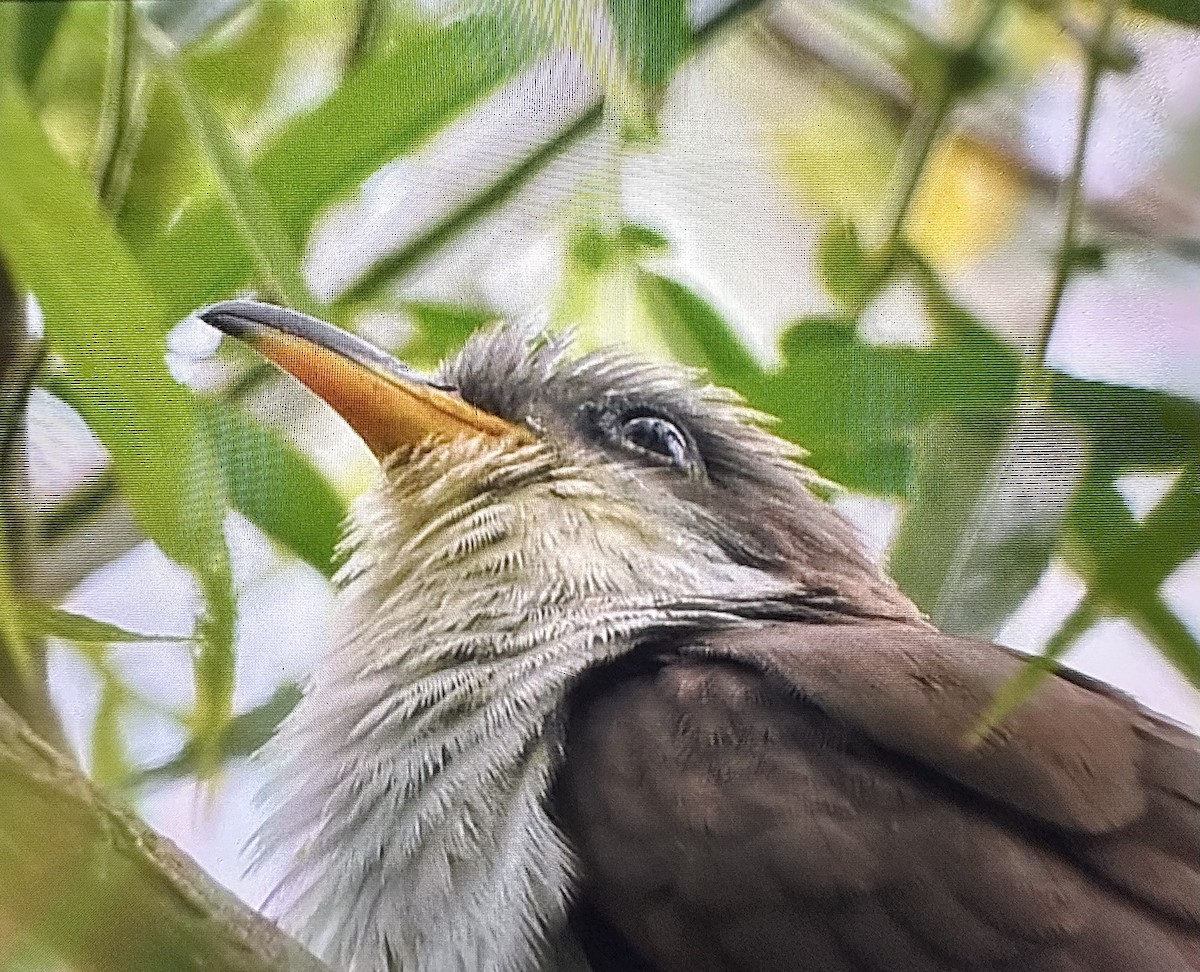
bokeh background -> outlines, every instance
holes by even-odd
[[[0,698],[253,905],[267,888],[245,873],[239,849],[258,821],[253,797],[270,772],[247,757],[288,710],[324,644],[334,600],[330,568],[346,509],[373,477],[373,460],[342,422],[292,384],[188,315],[202,304],[244,293],[292,304],[361,333],[420,367],[430,367],[474,329],[504,316],[575,329],[581,348],[615,342],[701,368],[779,419],[779,431],[805,447],[832,500],[938,624],[1067,662],[1121,686],[1160,711],[1200,729],[1200,4],[1192,0],[703,0],[539,0],[444,3],[388,0],[115,0],[0,4],[0,558]],[[0,970],[53,966],[42,944],[1,934]],[[1036,667],[999,704],[1011,704],[1036,683]]]

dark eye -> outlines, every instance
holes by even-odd
[[[656,456],[685,471],[691,472],[697,469],[698,461],[695,448],[687,436],[672,422],[659,416],[643,415],[625,419],[620,426],[620,436],[622,443],[636,450]]]

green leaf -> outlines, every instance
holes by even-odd
[[[926,421],[941,412],[976,414],[1007,410],[1011,406],[1019,368],[1016,354],[966,319],[956,323],[953,332],[946,328],[943,342],[929,349],[868,345],[858,339],[853,322],[836,318],[811,318],[791,327],[781,339],[784,366],[770,378],[754,404],[780,417],[782,433],[810,451],[809,461],[823,474],[849,488],[880,495],[906,495],[912,471],[914,437]]]
[[[1200,0],[1130,0],[1133,8],[1160,18],[1185,26],[1200,27]]]
[[[215,752],[217,765],[224,766],[236,760],[249,757],[273,736],[278,726],[300,700],[302,692],[296,684],[289,682],[278,687],[270,699],[249,711],[235,715],[221,733]],[[190,776],[202,775],[204,768],[196,742],[190,741],[172,758],[163,764],[135,773],[131,781],[133,786],[145,786]]]
[[[972,731],[970,742],[974,745],[982,744],[990,731],[997,726],[1032,695],[1045,679],[1059,670],[1059,662],[1069,649],[1099,618],[1095,603],[1086,596],[1054,634],[1040,654],[1030,656],[1021,670],[998,689],[989,706]]]
[[[317,310],[299,270],[303,260],[300,243],[290,237],[271,200],[255,181],[224,123],[216,114],[199,88],[190,78],[180,58],[172,53],[161,53],[157,61],[179,98],[194,138],[202,148],[217,179],[227,210],[240,240],[251,259],[259,285],[268,290],[268,296],[302,310]]]
[[[1184,471],[1166,497],[1138,524],[1111,483],[1092,481],[1073,504],[1067,524],[1066,550],[1069,561],[1107,603],[1124,612],[1138,609],[1157,596],[1161,585],[1174,570],[1200,549],[1200,470],[1193,466]]]
[[[670,80],[676,68],[688,50],[692,40],[688,0],[608,0],[608,6],[614,22],[619,46],[633,76],[648,90],[658,88]]]
[[[394,280],[455,239],[459,233],[493,210],[526,185],[550,163],[598,125],[604,116],[604,105],[596,101],[494,181],[477,189],[466,201],[454,208],[427,230],[414,237],[397,250],[380,257],[330,306],[339,314],[377,298]],[[713,18],[697,28],[692,46],[693,53],[717,37],[732,24],[763,6],[763,0],[735,0],[725,6]]]
[[[411,270],[439,249],[456,239],[459,234],[496,209],[547,167],[556,158],[599,123],[603,115],[601,106],[597,104],[588,109],[549,138],[493,182],[480,187],[426,230],[413,237],[399,248],[378,258],[330,305],[336,315],[346,313],[355,307],[375,300],[401,275]]]
[[[1166,497],[1138,524],[1111,482],[1102,478],[1114,470],[1097,470],[1071,506],[1062,548],[1067,562],[1089,585],[1088,599],[1097,609],[1127,617],[1192,682],[1200,687],[1200,648],[1192,634],[1162,601],[1160,586],[1177,567],[1200,551],[1200,471],[1193,465],[1184,471]]]
[[[147,284],[94,199],[89,185],[51,150],[25,100],[8,85],[0,93],[0,185],[0,249],[18,279],[34,293],[43,312],[52,348],[66,363],[59,383],[112,455],[113,467],[141,527],[171,558],[193,570],[206,596],[207,612],[200,625],[201,645],[196,657],[198,725],[209,735],[224,723],[232,696],[234,597],[223,531],[224,499],[217,463],[196,429],[193,402],[170,376],[164,364],[165,335],[173,322],[163,311],[162,301]]]
[[[480,328],[497,320],[498,315],[485,309],[427,302],[412,302],[404,304],[404,310],[413,318],[418,331],[403,349],[403,359],[412,367],[431,369],[462,346],[470,335]]]
[[[205,541],[193,536],[180,495],[186,463],[180,458],[180,445],[193,437],[191,406],[165,368],[162,342],[169,326],[156,295],[149,289],[92,197],[90,187],[52,152],[26,103],[8,87],[0,96],[0,185],[0,245],[15,274],[38,297],[54,350],[64,357],[67,367],[63,380],[91,426],[111,450],[118,473],[129,492],[143,529],[176,559],[192,564]]]
[[[831,220],[823,229],[817,251],[817,270],[825,288],[842,311],[853,316],[878,292],[882,279],[861,242],[854,224],[851,220]]]
[[[1126,616],[1196,688],[1200,690],[1200,643],[1188,628],[1168,607],[1160,597],[1156,596],[1126,606]]]
[[[198,412],[199,421],[222,471],[231,504],[268,535],[327,576],[331,575],[334,553],[346,514],[342,499],[302,453],[273,430],[235,407],[203,402]]]
[[[31,598],[20,598],[16,603],[16,612],[24,630],[42,637],[54,637],[74,642],[93,645],[120,643],[154,644],[175,643],[183,639],[176,637],[159,636],[130,631],[112,623],[100,621],[59,608]]]
[[[128,695],[115,674],[105,672],[99,705],[92,732],[89,775],[103,787],[116,787],[128,778],[129,766],[122,724],[122,718]]]
[[[637,278],[638,293],[647,306],[662,336],[677,359],[685,364],[703,369],[714,382],[731,387],[749,398],[765,380],[765,372],[746,348],[729,323],[704,299],[680,283],[653,273],[642,271]]]
[[[16,46],[16,75],[24,85],[31,86],[37,78],[40,68],[53,41],[67,6],[66,0],[41,0],[41,2],[26,2],[17,5]]]
[[[1042,576],[1056,549],[1070,500],[1084,473],[1087,441],[1077,428],[1047,408],[1020,408],[1014,417],[1002,412],[936,420],[928,431],[932,442],[922,452],[904,521],[891,555],[891,571],[898,582],[944,631],[991,639]]]
[[[906,511],[889,553],[889,571],[905,592],[927,613],[933,613],[942,599],[954,559],[1000,447],[1005,416],[991,411],[970,415],[936,414],[916,430],[912,442],[913,476],[906,497]]]
[[[471,105],[513,75],[525,64],[525,56],[501,22],[488,18],[466,18],[443,28],[414,27],[404,40],[368,62],[319,107],[289,123],[249,167],[251,175],[273,203],[281,221],[280,231],[291,241],[304,240],[315,218],[327,205],[351,192],[383,164],[414,149]],[[251,281],[256,264],[219,201],[200,196],[160,239],[139,239],[138,246],[163,292],[170,295],[169,312],[180,319],[197,306],[231,294]],[[392,110],[380,111],[380,98],[399,98]]]

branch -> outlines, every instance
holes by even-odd
[[[40,739],[7,705],[0,701],[0,925],[38,937],[76,969],[101,972],[142,972],[149,969],[169,969],[181,972],[331,972],[324,964],[206,875],[198,865],[128,811],[112,805],[80,771]]]
[[[870,97],[901,127],[909,125],[917,100],[908,81],[897,70],[876,57],[865,56],[861,48],[806,8],[791,5],[779,8],[763,22],[762,36],[782,55],[812,67]],[[1015,135],[1018,106],[1002,101],[990,101],[976,110],[959,110],[955,135],[999,159],[1021,177],[1031,191],[1053,200],[1061,195],[1065,179],[1035,162]],[[1113,200],[1084,201],[1083,217],[1123,241],[1128,240],[1151,245],[1182,260],[1200,263],[1200,250],[1196,240],[1182,235],[1194,220],[1194,213],[1181,206],[1150,213],[1132,197]]]

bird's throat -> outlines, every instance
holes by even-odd
[[[435,456],[398,469],[360,505],[345,570],[339,640],[272,747],[280,781],[257,849],[262,863],[281,873],[274,909],[324,957],[347,972],[473,968],[525,970],[584,968],[567,930],[566,913],[574,882],[573,858],[546,810],[561,741],[555,732],[578,676],[633,649],[652,632],[705,630],[746,623],[758,606],[790,593],[780,580],[728,561],[717,546],[675,531],[661,531],[639,511],[616,504],[590,474],[573,473],[534,448],[502,465],[482,444],[477,456],[455,456],[458,471],[478,460],[472,479],[440,477]]]

